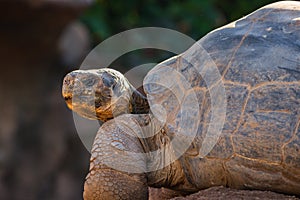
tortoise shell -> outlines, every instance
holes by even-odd
[[[149,72],[144,81],[144,87],[152,112],[158,116],[164,111],[166,115],[164,121],[168,134],[183,135],[183,141],[193,136],[193,145],[189,148],[182,161],[184,170],[190,175],[189,180],[196,183],[198,188],[205,188],[215,185],[225,184],[234,187],[238,187],[268,189],[299,194],[300,182],[300,41],[300,3],[291,1],[272,4],[262,8],[239,20],[213,31],[201,39],[187,51],[158,65]],[[227,171],[229,176],[219,177],[218,169]],[[214,124],[213,117],[221,124]],[[207,146],[208,142],[217,143]],[[161,105],[157,110],[154,105]],[[259,185],[263,181],[269,183]]]

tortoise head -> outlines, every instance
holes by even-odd
[[[89,119],[99,119],[103,121],[106,121],[121,113],[126,113],[130,112],[131,108],[130,99],[132,91],[132,87],[129,83],[127,79],[119,72],[115,70],[107,68],[101,68],[103,69],[91,70],[77,70],[70,73],[66,75],[63,81],[62,94],[65,100],[68,107],[80,115]]]

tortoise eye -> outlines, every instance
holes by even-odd
[[[106,73],[104,74],[103,74],[102,78],[103,84],[107,87],[114,87],[116,85],[116,81],[115,81],[114,77],[107,73]]]
[[[101,104],[99,101],[95,101],[95,107],[98,108],[102,105]]]

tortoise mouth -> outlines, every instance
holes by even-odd
[[[96,119],[105,120],[109,118],[112,118],[113,114],[112,112],[113,102],[111,101],[104,103],[102,102],[98,99],[91,98],[91,96],[87,95],[75,95],[75,96],[68,94],[64,94],[63,97],[66,103],[68,108],[82,116],[89,119]]]
[[[73,110],[72,101],[72,96],[64,96],[63,94],[64,98],[64,99],[69,109]]]

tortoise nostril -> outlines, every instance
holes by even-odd
[[[74,81],[76,77],[74,73],[70,72],[72,73],[67,74],[64,79],[64,81],[63,81],[65,85],[69,85],[69,86],[74,84]]]
[[[70,83],[70,79],[66,78],[64,81],[65,84],[69,85]]]

